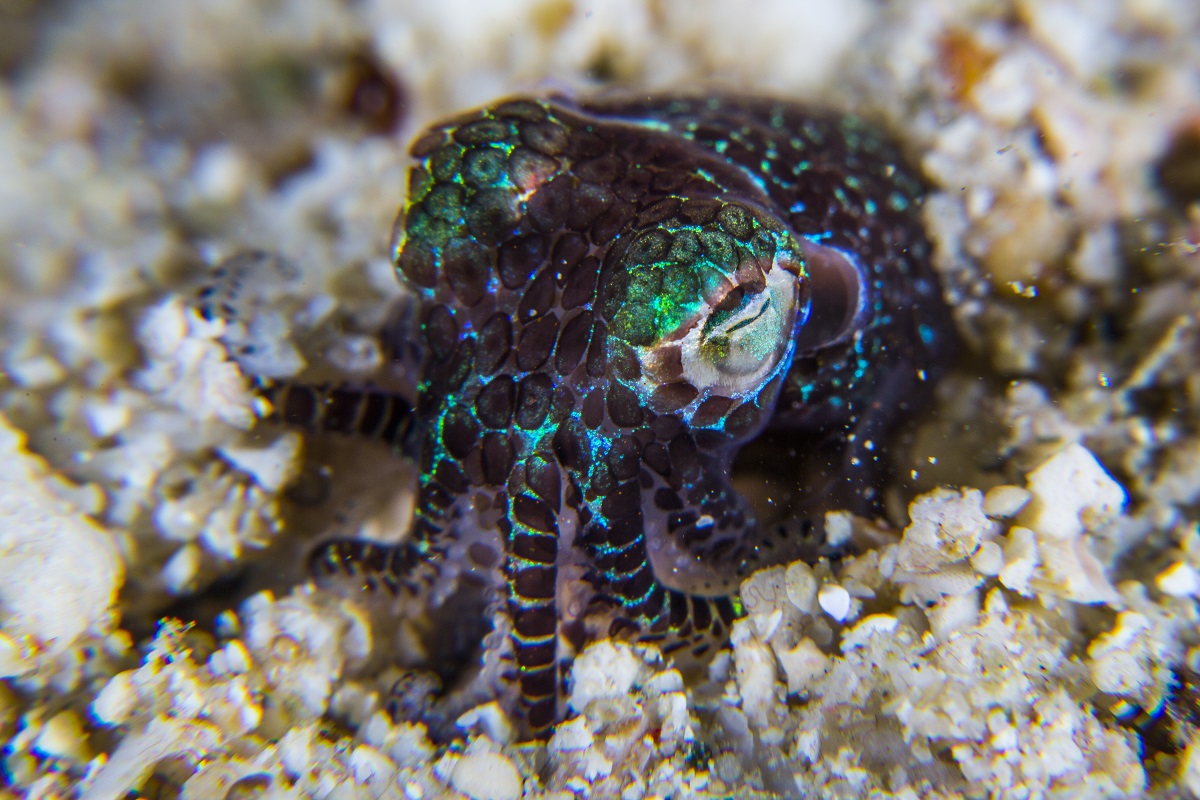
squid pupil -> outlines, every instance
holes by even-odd
[[[744,327],[753,323],[764,315],[772,304],[769,296],[763,303],[758,313],[751,317],[741,321],[730,327],[726,331],[727,334],[732,334]]]

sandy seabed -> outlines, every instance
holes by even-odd
[[[543,798],[758,797],[1200,797],[1200,319],[1200,6],[1190,0],[840,2],[675,0],[567,0],[68,2],[15,1],[0,9],[0,733],[5,798]],[[829,515],[831,533],[871,545],[836,565],[795,563],[758,572],[741,587],[745,614],[705,674],[686,678],[654,649],[599,641],[577,658],[569,686],[572,715],[547,744],[521,744],[495,704],[472,710],[452,745],[433,745],[421,723],[393,723],[383,704],[399,672],[379,656],[399,636],[354,602],[306,586],[299,561],[315,537],[337,533],[385,539],[405,530],[412,470],[377,445],[331,442],[256,423],[251,367],[312,380],[366,380],[381,368],[375,334],[400,291],[387,258],[388,230],[403,196],[406,141],[435,118],[515,92],[612,86],[694,91],[716,85],[855,111],[889,126],[933,186],[923,210],[967,352],[909,447],[909,487],[889,487],[890,522]],[[278,255],[288,266],[239,333],[263,363],[231,359],[228,329],[197,316],[190,299],[212,266],[247,248]]]

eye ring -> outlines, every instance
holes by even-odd
[[[683,379],[702,392],[708,390],[730,397],[753,393],[767,381],[793,347],[793,334],[801,304],[801,283],[797,270],[789,268],[790,255],[782,253],[768,269],[732,286],[709,305],[701,320],[690,328],[679,344]]]
[[[790,366],[796,332],[810,313],[811,293],[801,240],[768,210],[741,203],[726,203],[713,220],[665,218],[618,243],[606,262],[609,278],[600,292],[600,309],[610,323],[607,332],[615,377],[663,412],[681,412],[685,418],[711,399],[751,402],[781,372]]]

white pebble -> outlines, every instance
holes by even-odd
[[[449,781],[454,789],[474,800],[516,800],[522,795],[522,781],[519,773],[511,761],[503,755],[495,753],[475,753],[461,758],[454,764]]]
[[[1157,576],[1156,584],[1163,593],[1173,597],[1188,597],[1197,595],[1200,591],[1200,576],[1194,568],[1184,562],[1178,562],[1169,567]]]
[[[983,575],[992,576],[999,574],[1005,564],[1003,551],[998,543],[991,541],[982,543],[970,559],[971,566]]]
[[[123,404],[92,401],[83,410],[84,416],[90,430],[97,437],[102,438],[114,435],[128,426],[132,415],[132,410],[130,406]]]
[[[582,751],[591,747],[595,740],[587,725],[588,719],[583,716],[578,716],[557,726],[548,747],[551,753],[571,752]]]
[[[46,722],[34,743],[34,749],[47,757],[72,760],[78,762],[85,762],[91,758],[91,752],[81,722],[74,712],[68,710],[59,713]]]
[[[919,574],[935,573],[946,564],[967,558],[977,549],[982,537],[995,526],[985,515],[982,508],[983,494],[977,490],[968,489],[961,492],[946,488],[939,488],[917,498],[909,507],[911,522],[905,529],[897,553],[897,566],[904,571]]]
[[[853,535],[853,516],[847,512],[836,511],[825,514],[825,535],[827,545],[833,549],[849,543]]]
[[[973,591],[982,580],[973,567],[964,563],[954,563],[942,567],[939,571],[924,575],[918,575],[911,579],[905,577],[899,582],[909,585],[915,593],[914,597],[928,600],[935,599],[940,595],[951,596],[964,594]]]
[[[816,598],[819,582],[811,567],[801,560],[792,564],[786,569],[785,586],[788,599],[800,612],[811,613],[815,610]]]
[[[124,564],[111,533],[47,490],[49,470],[43,461],[25,451],[24,438],[0,416],[0,520],[0,603],[4,632],[19,642],[24,636],[42,645],[37,654],[48,657],[63,652],[88,632],[105,633],[112,627],[115,596],[124,579]]]
[[[28,650],[7,634],[0,632],[0,677],[10,677],[19,675],[29,671],[35,666]]]
[[[1112,630],[1096,637],[1088,647],[1089,669],[1093,682],[1100,690],[1114,694],[1136,694],[1154,681],[1144,657],[1148,640],[1153,634],[1149,621],[1145,615],[1130,610],[1119,613]]]
[[[945,597],[934,606],[927,608],[925,612],[930,624],[931,631],[938,642],[943,643],[949,640],[952,634],[969,629],[979,621],[979,601],[978,592],[973,591],[965,594]]]
[[[130,670],[116,674],[100,692],[92,703],[90,709],[92,716],[98,721],[109,726],[121,724],[128,720],[137,708],[139,700],[134,684],[134,671]]]
[[[1079,444],[1069,444],[1026,476],[1032,499],[1021,515],[1022,524],[1036,531],[1041,538],[1072,539],[1109,521],[1121,511],[1127,499],[1126,492],[1108,473],[1091,452]]]
[[[749,615],[769,614],[778,608],[786,592],[784,586],[786,570],[782,567],[774,567],[758,571],[741,584],[740,594],[746,611]]]
[[[491,740],[505,744],[510,743],[515,739],[515,731],[506,714],[497,702],[493,702],[473,707],[459,717],[456,721],[456,727],[465,731],[478,731],[483,733]]]
[[[1115,282],[1121,275],[1122,262],[1117,232],[1113,225],[1104,225],[1084,232],[1077,247],[1069,259],[1068,265],[1074,275],[1084,283],[1101,286]]]
[[[251,663],[250,657],[241,641],[235,639],[211,655],[208,662],[209,670],[215,675],[242,674],[249,670]]]
[[[374,748],[364,744],[359,744],[352,752],[348,760],[348,764],[353,772],[355,780],[361,784],[381,783],[385,785],[389,778],[397,772],[397,767],[389,758]]]
[[[294,775],[302,775],[307,773],[313,760],[313,739],[316,727],[310,726],[304,727],[294,727],[285,734],[277,745],[280,763],[286,771]]]
[[[198,573],[201,562],[201,550],[195,543],[188,543],[179,548],[168,560],[162,569],[162,578],[165,586],[173,595],[181,595],[190,589]]]
[[[61,381],[66,377],[66,370],[51,356],[41,354],[32,356],[9,355],[3,366],[5,375],[18,385],[24,388],[39,388],[52,385]]]
[[[681,673],[676,669],[669,669],[654,675],[645,682],[644,689],[645,693],[649,696],[659,695],[683,691],[684,687]]]
[[[271,492],[277,492],[294,476],[299,465],[298,457],[301,446],[301,438],[293,432],[286,432],[266,447],[244,446],[229,445],[217,448],[218,454],[240,471],[250,475],[257,485]]]
[[[753,632],[753,627],[747,619],[735,621],[730,637],[734,650],[735,669],[738,688],[742,699],[742,709],[747,719],[759,729],[769,724],[775,697],[774,691],[777,682],[776,659],[772,652]]]
[[[783,619],[783,614],[780,609],[776,609],[769,614],[754,614],[749,617],[759,638],[765,641],[769,641],[779,627]]]
[[[843,634],[841,644],[842,652],[848,652],[862,647],[874,634],[892,634],[898,626],[899,618],[886,614],[873,614],[864,618],[856,625]]]
[[[837,584],[829,583],[821,587],[817,594],[818,602],[827,615],[839,622],[844,620],[850,611],[851,599],[849,594],[845,588]]]
[[[1185,752],[1180,769],[1182,781],[1194,795],[1200,796],[1200,732],[1195,732]]]
[[[367,374],[378,368],[382,362],[382,353],[375,337],[352,335],[346,335],[337,338],[326,352],[327,362],[345,372],[356,374]]]
[[[777,657],[786,675],[789,695],[799,694],[829,669],[830,662],[828,657],[818,648],[811,638],[806,637],[790,650],[777,653]]]
[[[634,778],[632,782],[625,786],[621,795],[621,800],[641,800],[645,795],[645,788],[644,781],[639,778]]]
[[[1039,561],[1039,555],[1035,533],[1026,527],[1014,526],[1010,531],[1004,549],[1005,566],[999,572],[1000,583],[1007,588],[1026,596],[1032,595],[1031,580]]]
[[[628,645],[604,640],[587,647],[577,659],[571,672],[569,704],[577,711],[584,711],[592,701],[603,699],[616,699],[626,697],[631,691],[638,676],[644,668],[639,658]]]
[[[1003,518],[1011,517],[1020,512],[1030,500],[1031,494],[1027,489],[1012,485],[1000,485],[988,490],[984,496],[983,505],[984,512],[988,517]]]
[[[245,158],[235,146],[225,143],[219,143],[206,148],[197,156],[192,175],[195,190],[203,200],[220,203],[232,203],[243,190],[248,178],[248,166]]]

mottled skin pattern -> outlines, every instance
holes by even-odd
[[[286,397],[292,419],[325,418],[326,429],[410,436],[421,469],[414,531],[399,547],[346,539],[326,544],[313,559],[319,580],[349,574],[367,588],[420,595],[436,608],[467,584],[492,588],[507,701],[541,735],[558,719],[565,671],[576,648],[591,636],[627,631],[672,646],[703,646],[726,632],[738,608],[730,596],[749,569],[789,555],[730,483],[730,464],[739,447],[770,425],[803,433],[806,457],[797,479],[807,481],[803,525],[816,524],[827,507],[873,510],[880,436],[907,405],[920,404],[955,338],[934,277],[917,212],[922,186],[892,145],[860,121],[759,99],[645,97],[633,100],[514,99],[434,127],[415,142],[407,203],[397,223],[395,258],[400,275],[419,297],[417,318],[423,363],[411,427],[387,396],[344,391]]]

